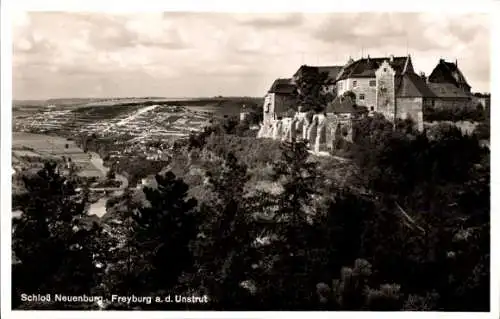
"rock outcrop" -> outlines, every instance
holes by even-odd
[[[276,140],[285,140],[290,141],[299,139],[304,140],[308,143],[311,150],[317,153],[331,150],[334,146],[335,140],[341,138],[352,142],[352,119],[341,118],[334,114],[314,114],[311,118],[311,115],[304,112],[296,112],[293,117],[289,117],[270,121],[262,124],[257,135],[258,138],[270,138]]]

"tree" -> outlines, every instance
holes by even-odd
[[[119,265],[127,267],[126,276],[121,278],[127,282],[121,284],[119,279],[114,282],[115,287],[126,287],[136,295],[154,296],[165,296],[169,293],[173,294],[183,273],[193,271],[193,257],[189,249],[191,241],[196,238],[198,225],[197,203],[195,199],[187,197],[188,186],[171,172],[167,172],[163,175],[155,175],[157,187],[153,188],[146,187],[143,189],[145,202],[134,205],[130,205],[130,198],[124,198],[126,215],[122,215],[122,218],[126,217],[128,231],[124,233],[123,239],[126,243],[120,251],[123,258]],[[173,305],[167,304],[155,304],[151,305],[129,305],[157,309],[167,309]]]
[[[87,199],[86,193],[80,194],[76,193],[73,182],[58,174],[56,170],[56,164],[46,163],[43,169],[39,171],[36,175],[23,177],[23,183],[30,195],[30,200],[18,202],[14,198],[14,205],[23,212],[20,218],[13,221],[13,251],[18,261],[13,267],[12,274],[12,284],[13,308],[40,308],[41,304],[21,304],[20,294],[53,293],[71,295],[91,295],[100,284],[106,266],[108,250],[113,241],[105,235],[101,226],[88,217],[85,210]],[[44,308],[61,309],[64,305],[57,303],[43,306]],[[93,305],[81,305],[76,306],[82,309]]]
[[[484,121],[486,122],[479,123],[476,127],[474,131],[474,133],[479,139],[490,140],[490,125],[489,121]]]
[[[363,259],[356,259],[354,263],[354,267],[343,267],[340,272],[340,279],[333,280],[331,285],[324,283],[318,283],[316,286],[318,297],[321,303],[326,304],[330,303],[333,309],[350,311],[355,310],[390,311],[400,310],[402,303],[402,295],[400,291],[400,286],[395,284],[383,284],[378,288],[371,288],[370,283],[372,272],[372,265],[367,261]]]
[[[325,91],[325,86],[328,85],[328,73],[324,72],[319,72],[318,68],[314,67],[304,66],[302,68],[302,72],[297,81],[297,104],[303,106],[305,111],[312,110],[316,112],[322,112],[328,103],[333,100],[334,96],[331,92]]]
[[[104,288],[107,295],[119,293],[125,295],[130,295],[134,294],[136,289],[140,289],[141,283],[139,274],[146,261],[143,258],[142,254],[137,248],[133,240],[134,234],[134,221],[133,216],[143,204],[131,190],[127,189],[121,197],[113,197],[108,200],[106,204],[107,214],[102,218],[104,222],[114,238],[118,238],[118,244],[111,249],[110,263],[111,265],[107,271],[104,284]],[[111,304],[106,305],[106,309],[130,309],[135,305]]]
[[[274,164],[274,170],[273,179],[282,185],[283,191],[274,197],[271,201],[274,212],[273,222],[270,226],[271,234],[274,239],[267,256],[273,260],[272,265],[261,282],[264,299],[275,309],[293,310],[310,308],[315,301],[308,294],[308,286],[314,281],[314,277],[310,277],[309,269],[312,263],[316,261],[315,252],[310,250],[311,242],[315,237],[311,225],[314,219],[314,205],[315,197],[318,193],[319,175],[315,162],[309,160],[309,154],[306,146],[302,141],[283,144],[282,158]]]
[[[203,203],[201,207],[201,214],[203,218],[200,224],[199,238],[193,247],[196,257],[197,278],[201,289],[211,296],[212,307],[226,310],[245,309],[250,303],[251,295],[241,287],[241,283],[248,278],[252,271],[251,264],[256,261],[252,257],[255,253],[252,245],[256,236],[256,230],[252,212],[245,197],[244,187],[249,178],[246,166],[239,163],[235,156],[230,151],[224,158],[221,166],[208,172],[208,182],[207,186],[211,191],[213,195],[210,199]]]
[[[232,117],[227,117],[223,120],[221,124],[224,133],[225,132],[227,134],[234,134],[236,129],[240,123],[239,119],[235,116],[230,116]]]
[[[355,103],[357,99],[356,100],[356,95],[353,91],[347,90],[349,91],[345,91],[342,95],[343,98],[348,98],[354,103]]]
[[[411,297],[420,300],[435,292],[439,297],[433,308],[450,310],[477,309],[487,309],[488,291],[487,277],[488,241],[489,210],[488,201],[489,192],[488,151],[480,147],[476,137],[463,135],[457,128],[450,126],[440,126],[433,134],[410,132],[396,124],[396,131],[388,130],[388,124],[373,128],[374,119],[365,119],[361,124],[360,131],[366,130],[366,135],[357,137],[357,153],[354,157],[360,168],[359,178],[372,199],[379,204],[372,218],[365,218],[367,225],[362,235],[363,241],[362,255],[370,257],[370,261],[378,271],[378,278],[400,283],[408,294],[421,297]],[[477,235],[467,237],[470,242],[460,244],[454,239],[468,233]]]

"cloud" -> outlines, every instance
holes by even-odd
[[[192,96],[207,95],[262,95],[277,77],[291,76],[300,64],[345,64],[349,55],[359,58],[362,47],[365,55],[407,54],[407,50],[413,55],[415,69],[430,72],[440,57],[459,60],[459,65],[474,88],[486,91],[489,81],[489,26],[486,16],[475,15],[400,13],[309,13],[266,14],[192,13],[173,12],[122,14],[71,12],[34,12],[26,14],[19,13],[14,16],[13,69],[15,98],[44,98],[56,96],[115,95],[121,96],[134,95]]]
[[[304,21],[302,13],[292,13],[290,14],[269,14],[265,16],[261,16],[249,15],[250,14],[236,16],[235,19],[240,22],[241,25],[245,25],[261,29],[281,28],[300,27]]]
[[[443,36],[439,34],[439,29],[433,28],[432,23],[423,23],[422,14],[414,13],[373,13],[340,14],[334,14],[325,20],[313,33],[316,38],[328,43],[349,45],[353,47],[359,47],[370,48],[393,45],[405,45],[406,41],[411,41],[412,45],[422,51],[445,47]]]

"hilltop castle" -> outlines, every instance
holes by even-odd
[[[410,55],[397,57],[391,55],[387,57],[371,58],[370,56],[355,61],[351,59],[343,66],[329,66],[313,67],[304,65],[290,78],[275,80],[265,98],[264,105],[264,121],[258,136],[276,138],[290,138],[297,130],[302,131],[302,137],[309,140],[316,150],[323,144],[330,149],[332,137],[338,135],[337,129],[349,140],[352,135],[352,123],[359,115],[359,106],[365,107],[370,113],[377,112],[393,122],[397,119],[412,119],[420,131],[423,129],[425,111],[474,107],[480,103],[489,108],[489,101],[483,101],[471,92],[471,87],[458,67],[458,62],[451,63],[440,59],[428,78],[422,73],[416,75]],[[325,114],[315,114],[312,119],[307,120],[305,115],[296,104],[297,81],[307,68],[316,68],[318,72],[327,73],[328,80],[324,85],[324,91],[334,93],[335,99],[325,107]],[[319,127],[321,132],[314,132],[314,127]],[[346,91],[350,94],[346,98]],[[299,109],[299,112],[290,111]],[[304,129],[305,124],[308,128]]]

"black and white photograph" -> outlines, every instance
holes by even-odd
[[[9,301],[12,310],[159,311],[203,311],[466,312],[487,313],[491,311],[491,277],[490,198],[491,14],[487,12],[408,12],[404,11],[292,12],[284,7],[282,12],[157,11],[151,12],[71,11],[17,11],[12,14],[12,94],[11,117],[11,152],[2,149],[2,156],[11,156],[11,181],[11,273]]]

